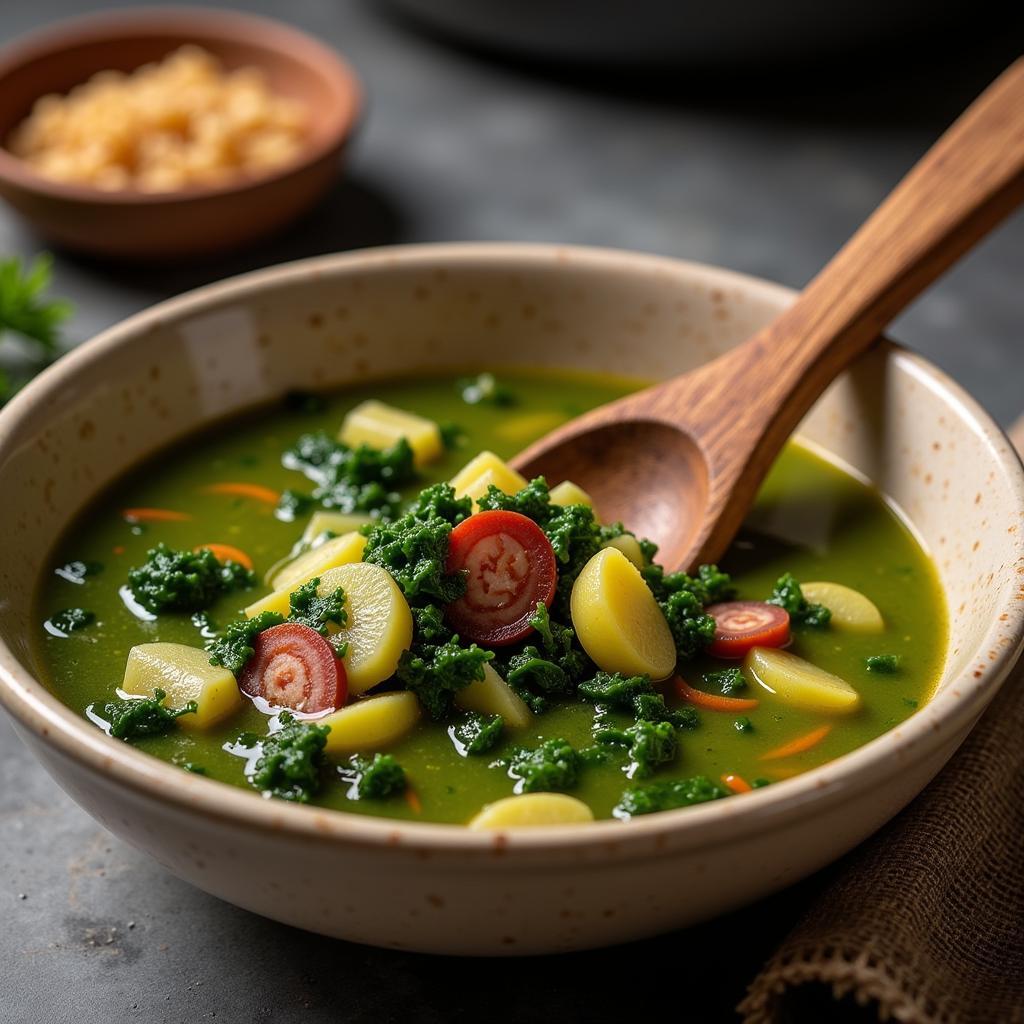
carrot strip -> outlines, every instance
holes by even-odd
[[[244,482],[222,482],[209,485],[201,489],[205,493],[249,498],[274,505],[278,503],[281,497],[280,493],[270,488],[256,484]]]
[[[411,786],[407,785],[404,793],[404,797],[406,802],[412,811],[416,814],[422,814],[422,805],[417,793]]]
[[[190,521],[193,517],[189,514],[169,509],[141,507],[127,508],[122,510],[122,517],[130,523]]]
[[[119,556],[125,553],[126,548],[122,545],[118,545],[112,548],[112,552],[115,556]]]
[[[221,562],[233,561],[252,571],[255,565],[247,553],[235,546],[219,543],[206,543],[193,548],[197,552],[204,548],[208,550]]]
[[[773,760],[787,758],[808,751],[823,741],[832,730],[832,724],[826,724],[814,730],[766,753],[761,756],[760,760]]]
[[[753,787],[741,776],[731,773],[726,773],[721,776],[721,781],[736,794],[744,793],[752,791]]]
[[[721,695],[710,694],[692,687],[681,677],[676,677],[675,684],[677,693],[684,700],[698,707],[708,710],[730,713],[746,710],[753,710],[759,706],[759,700],[752,698],[734,698]]]

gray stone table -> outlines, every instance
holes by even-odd
[[[655,80],[630,71],[570,73],[486,59],[422,35],[371,5],[341,0],[262,1],[239,5],[284,16],[348,54],[365,80],[371,104],[345,179],[319,210],[286,234],[241,256],[159,270],[110,266],[58,254],[56,289],[77,304],[69,340],[74,344],[152,302],[225,275],[301,256],[366,245],[450,239],[552,240],[634,248],[716,263],[799,286],[822,264],[948,122],[1018,48],[1010,25],[986,38],[907,39],[875,53],[869,71],[840,56],[814,66],[678,73]],[[256,918],[194,890],[100,829],[32,762],[0,715],[0,1021],[11,1024],[171,1022],[481,1021],[634,1021],[654,1010],[652,991],[672,1000],[693,1021],[727,1021],[748,980],[821,879],[701,928],[615,950],[540,960],[466,961],[402,955],[331,942]],[[1019,339],[1024,329],[1024,221],[1006,224],[897,323],[892,332],[961,380],[1006,424],[1024,407]],[[69,0],[4,1],[0,6],[0,42],[89,6]],[[0,208],[0,254],[32,254],[42,243]]]

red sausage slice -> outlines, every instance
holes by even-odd
[[[540,602],[549,607],[554,597],[557,581],[556,559],[550,542],[538,525],[526,516],[510,511],[492,510],[478,513],[465,520],[452,531],[447,566],[448,573],[465,571],[467,581],[467,593],[447,607],[448,624],[463,638],[491,646],[512,644],[533,630],[528,621]]]
[[[343,662],[337,658],[331,644],[314,629],[298,623],[283,623],[259,633],[253,643],[254,653],[239,676],[239,686],[247,694],[264,698],[270,705],[308,713],[337,709],[343,705],[347,696],[347,677]]]
[[[740,659],[753,647],[781,647],[788,643],[790,638],[790,618],[785,610],[775,605],[757,601],[736,601],[716,604],[708,607],[705,611],[716,620],[716,633],[708,651],[711,655],[727,659]]]

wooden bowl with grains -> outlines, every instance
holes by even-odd
[[[0,195],[41,234],[57,245],[102,256],[163,261],[239,247],[283,226],[319,200],[334,181],[361,107],[361,88],[351,68],[336,54],[309,36],[276,21],[236,12],[168,8],[144,12],[113,11],[66,22],[26,37],[0,51]]]

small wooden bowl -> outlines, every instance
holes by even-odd
[[[272,20],[240,13],[169,7],[146,12],[113,11],[67,22],[27,37],[0,52],[0,144],[29,113],[35,100],[48,93],[63,94],[103,69],[129,72],[190,42],[210,51],[229,70],[245,66],[262,68],[274,93],[302,102],[312,115],[303,153],[293,162],[258,177],[238,179],[213,186],[191,186],[166,194],[131,190],[108,192],[88,186],[55,182],[40,175],[5,148],[0,148],[0,195],[45,237],[66,248],[107,256],[165,260],[237,247],[279,228],[312,205],[329,188],[339,168],[341,152],[355,124],[361,103],[361,89],[352,69],[334,53],[309,36]]]

